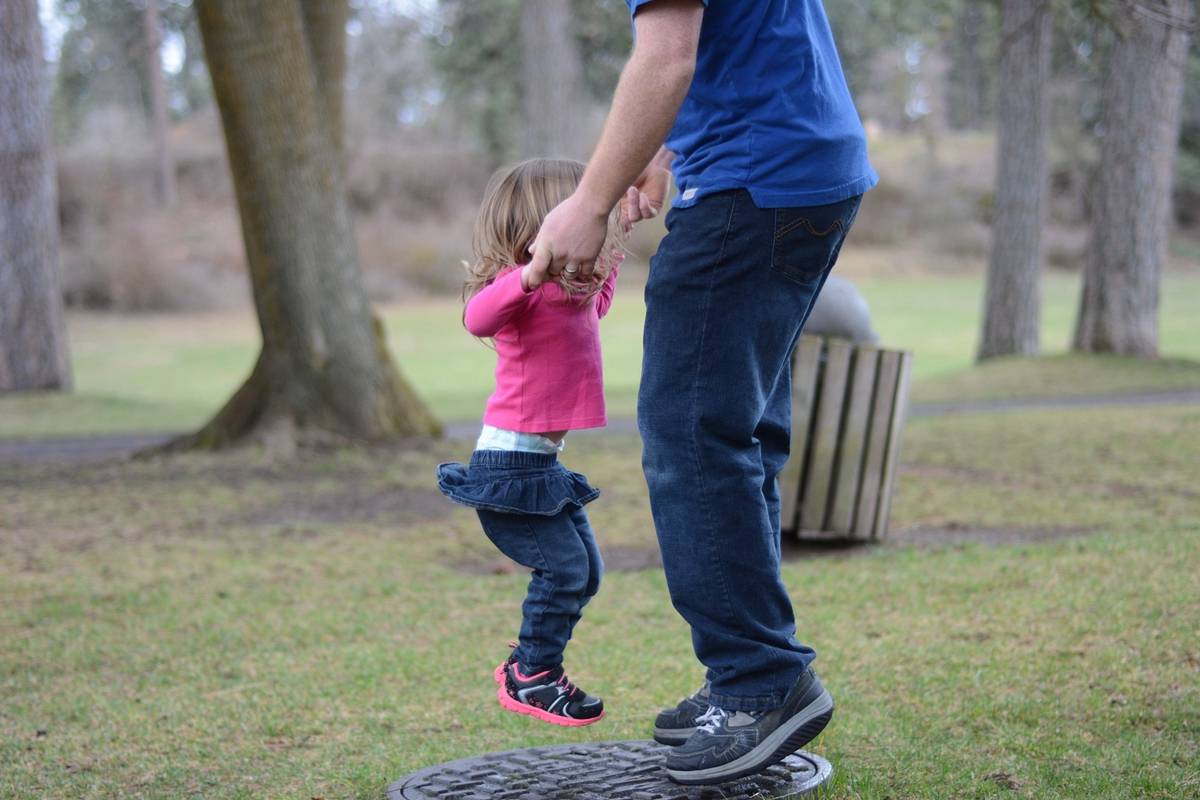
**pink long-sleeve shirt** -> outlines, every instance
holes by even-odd
[[[520,266],[502,273],[467,302],[464,321],[468,331],[476,336],[493,338],[498,356],[495,372],[495,389],[488,401],[483,420],[486,424],[519,432],[540,433],[599,427],[606,425],[599,323],[611,306],[619,264],[615,264],[600,291],[591,299],[571,298],[558,283],[546,283],[527,293],[522,286]]]

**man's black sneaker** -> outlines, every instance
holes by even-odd
[[[666,761],[666,773],[673,781],[683,784],[716,784],[758,773],[783,759],[816,737],[830,721],[834,707],[833,698],[809,668],[802,675],[779,708],[764,712],[733,712],[713,706],[700,718],[695,732],[684,744],[669,751]]]
[[[498,684],[497,697],[501,706],[509,711],[530,716],[548,723],[571,727],[585,726],[599,721],[605,715],[601,698],[592,697],[569,681],[561,665],[527,674],[520,663],[511,658],[494,669],[494,678]]]
[[[698,718],[704,714],[709,707],[708,699],[710,692],[710,685],[707,680],[698,692],[680,701],[676,707],[662,711],[656,717],[653,735],[654,741],[666,745],[682,745],[695,731]]]

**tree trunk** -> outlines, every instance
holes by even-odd
[[[1168,245],[1174,163],[1178,145],[1189,30],[1192,23],[1192,0],[1121,0],[1116,10],[1117,37],[1105,69],[1103,96],[1103,135],[1091,219],[1082,293],[1073,342],[1073,349],[1084,352],[1108,352],[1145,357],[1157,356],[1159,288]]]
[[[387,351],[382,325],[372,317],[361,275],[338,150],[343,69],[343,12],[305,14],[297,0],[200,0],[197,10],[215,96],[221,112],[263,343],[258,361],[248,380],[205,428],[176,446],[217,447],[249,437],[292,445],[298,440],[334,436],[364,439],[436,434],[440,426],[402,378]],[[314,59],[312,41],[323,55]],[[310,32],[306,20],[317,20]]]
[[[62,305],[58,246],[59,238],[54,163],[51,150],[42,38],[36,0],[3,0],[0,4],[0,391],[72,388]]]
[[[1049,78],[1053,16],[1047,0],[1004,0],[998,108],[997,172],[991,248],[985,293],[983,326],[977,359],[1014,355],[1036,355],[1039,349],[1041,241],[1048,176],[1046,151],[1047,127],[1047,83]]]
[[[584,148],[582,122],[585,92],[582,76],[581,56],[575,34],[568,0],[521,0],[522,103],[524,134],[522,138],[523,157],[582,157]]]
[[[169,142],[169,123],[166,92],[161,56],[162,38],[158,4],[158,0],[146,0],[143,18],[146,49],[146,70],[151,106],[151,127],[156,160],[156,186],[160,200],[167,208],[174,207],[176,200],[176,185],[175,166]]]
[[[323,112],[328,123],[335,151],[340,159],[344,154],[344,84],[346,69],[346,27],[349,11],[349,3],[344,0],[301,0],[305,31],[317,82],[318,96],[323,106]]]

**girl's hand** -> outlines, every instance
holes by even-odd
[[[521,276],[520,278],[522,287],[527,294],[539,285],[539,283],[533,283],[534,278],[531,268],[532,264],[526,264],[521,269]]]
[[[629,233],[636,222],[657,216],[663,208],[669,184],[671,172],[653,161],[643,172],[634,185],[630,187],[620,202],[621,212],[621,224],[625,233]]]
[[[671,167],[675,155],[663,145],[626,193],[620,202],[621,212],[621,224],[626,235],[631,231],[634,223],[657,216],[664,206],[670,183]]]

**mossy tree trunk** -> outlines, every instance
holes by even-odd
[[[399,373],[387,349],[381,323],[371,313],[362,278],[344,186],[341,152],[346,0],[198,0],[197,12],[216,99],[220,108],[262,338],[262,350],[250,377],[204,429],[175,443],[175,447],[219,447],[252,438],[285,445],[334,437],[362,440],[437,434],[440,426]]]
[[[42,37],[37,0],[0,0],[0,391],[71,389],[71,380],[59,269],[59,242],[54,163],[51,149]]]
[[[1103,92],[1103,135],[1092,207],[1082,293],[1072,348],[1082,352],[1105,352],[1144,357],[1157,356],[1160,283],[1168,245],[1174,165],[1180,133],[1189,33],[1195,24],[1193,0],[1121,0],[1115,6],[1116,39],[1106,65]]]
[[[984,318],[977,356],[979,360],[1001,356],[1035,355],[1039,352],[1040,290],[1042,253],[1041,242],[1048,180],[1047,159],[1047,86],[1050,74],[1053,21],[1049,0],[1004,0],[1002,7],[1002,31],[998,109],[997,173],[991,244],[984,303]]]

